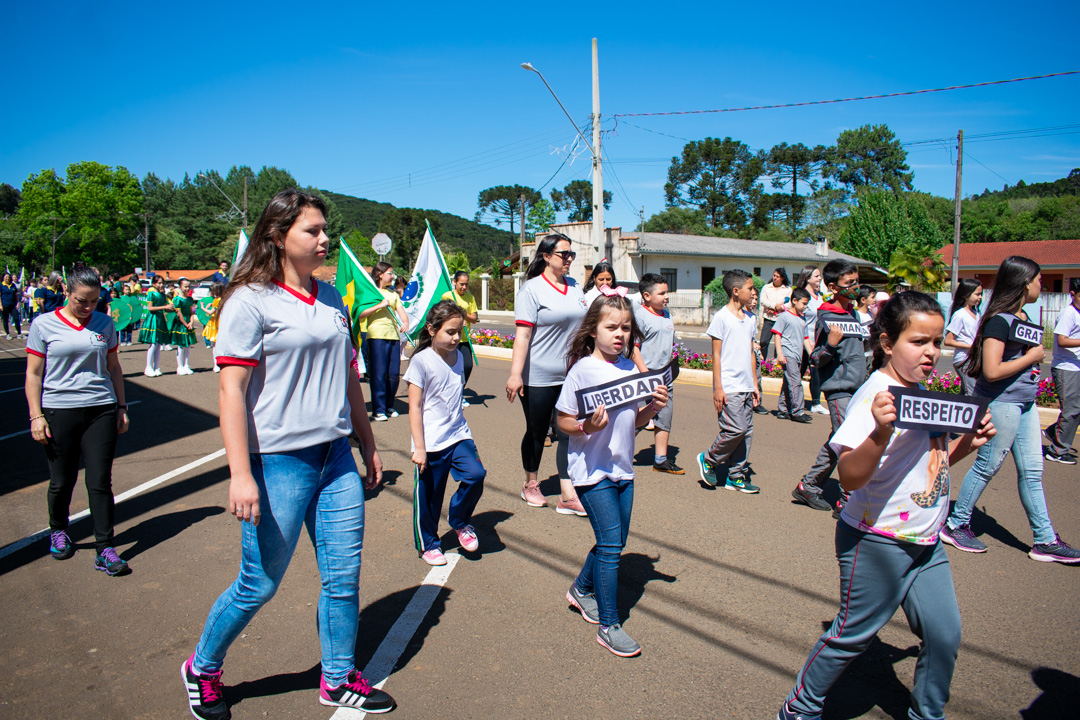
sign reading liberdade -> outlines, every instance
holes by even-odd
[[[968,433],[975,432],[985,414],[989,401],[984,398],[957,395],[948,393],[935,392],[914,388],[890,387],[889,391],[893,394],[898,415],[893,426],[903,429],[918,429],[951,433]]]
[[[1010,329],[1010,339],[1025,345],[1032,346],[1037,346],[1042,344],[1043,340],[1043,328],[1038,325],[1018,320],[1016,320],[1012,325]]]
[[[579,410],[578,419],[583,419],[594,413],[600,405],[604,405],[609,412],[630,404],[651,401],[653,392],[660,385],[670,386],[673,381],[672,364],[665,368],[632,375],[622,379],[587,388],[576,390],[576,396]]]

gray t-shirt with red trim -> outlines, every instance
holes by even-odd
[[[106,314],[93,312],[85,325],[81,326],[71,323],[57,310],[37,317],[32,324],[26,347],[28,353],[45,359],[42,406],[48,408],[68,408],[89,407],[116,403],[116,394],[107,367],[107,354],[118,349],[117,336],[112,319]]]
[[[347,389],[352,353],[348,315],[340,296],[333,286],[315,280],[312,297],[305,298],[280,284],[243,286],[237,289],[222,307],[214,356],[218,365],[245,365],[253,368],[247,391],[249,447],[251,453],[278,453],[298,450],[347,436],[352,431]]]
[[[557,289],[545,276],[541,275],[524,282],[515,299],[515,324],[532,327],[532,337],[522,376],[524,385],[536,387],[548,387],[561,385],[565,380],[567,354],[570,341],[588,310],[585,298],[575,280],[566,277],[563,290]]]

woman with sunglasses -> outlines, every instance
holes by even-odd
[[[531,507],[547,507],[547,502],[538,484],[538,472],[553,411],[565,378],[569,342],[587,311],[587,303],[579,286],[567,274],[576,255],[571,249],[571,240],[563,234],[549,234],[538,242],[535,255],[527,269],[525,282],[516,296],[515,311],[517,331],[514,342],[511,375],[506,387],[507,397],[512,404],[519,395],[526,419],[526,431],[520,443],[525,480],[521,496]],[[556,510],[561,514],[586,515],[569,477],[567,456],[568,437],[560,431],[557,463],[561,494]]]

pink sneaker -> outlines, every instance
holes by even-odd
[[[421,558],[430,565],[435,566],[443,566],[447,564],[447,561],[443,552],[438,548],[432,548],[422,553]]]
[[[479,545],[475,530],[471,525],[467,525],[460,529],[455,529],[460,544],[463,549],[470,552],[478,550]]]
[[[522,499],[526,501],[529,506],[534,507],[547,507],[547,502],[545,497],[540,490],[538,485],[530,486],[526,485],[522,487],[521,495]]]
[[[556,512],[561,514],[570,515],[574,515],[584,517],[588,515],[580,502],[579,497],[575,497],[567,502],[560,499],[557,505]]]

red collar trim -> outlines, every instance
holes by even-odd
[[[643,309],[658,317],[662,317],[661,318],[665,317],[662,313],[658,313],[651,308],[643,304],[642,305]]]
[[[89,322],[89,317],[85,323],[81,325],[76,325],[70,322],[66,317],[62,315],[60,307],[54,311],[57,317],[63,322],[70,327],[75,330],[81,330],[85,329]]]
[[[541,275],[547,283],[559,293],[565,295],[567,294],[569,285],[564,275],[564,285],[561,290],[553,283],[547,278],[546,274],[542,273]]]
[[[803,318],[804,316],[803,315],[796,312],[791,308],[789,306],[786,311],[795,316],[799,318]]]
[[[822,311],[827,311],[842,314],[851,314],[840,306],[831,302],[824,302],[819,308],[819,313]]]
[[[274,278],[272,282],[279,287],[283,289],[301,301],[309,305],[313,305],[316,301],[318,289],[318,282],[312,279],[312,291],[310,296],[306,297]]]

